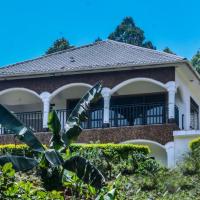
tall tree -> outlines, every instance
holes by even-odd
[[[200,73],[200,50],[198,50],[196,54],[192,57],[191,61],[192,65],[197,72]]]
[[[152,43],[153,42],[147,41],[145,41],[144,31],[135,25],[134,21],[133,21],[132,17],[127,17],[125,18],[124,18],[120,25],[117,26],[114,32],[111,33],[108,37],[108,38],[116,41],[123,42],[139,46],[148,48],[155,49],[155,48]]]
[[[177,55],[168,47],[166,47],[163,51],[167,53]]]
[[[97,37],[94,42],[99,42],[103,40],[99,37]]]
[[[61,38],[56,40],[50,48],[49,46],[49,48],[46,52],[46,54],[50,54],[56,52],[68,49],[73,47],[74,46],[70,46],[70,44],[68,40],[67,40],[63,37]]]

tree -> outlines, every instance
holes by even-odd
[[[113,32],[107,37],[110,39],[117,41],[131,44],[139,46],[148,48],[155,49],[155,48],[152,43],[153,42],[147,41],[145,41],[144,31],[135,25],[134,21],[133,21],[132,17],[127,17],[125,18],[124,18],[120,25],[117,26],[114,32]]]
[[[103,40],[99,37],[98,36],[95,40],[95,42],[99,42]]]
[[[191,61],[192,65],[197,72],[200,73],[200,50],[198,50],[196,54],[192,57]]]
[[[168,47],[166,47],[163,51],[167,53],[177,55]]]
[[[68,49],[73,47],[74,46],[70,46],[70,44],[68,40],[67,40],[63,37],[61,38],[56,40],[53,44],[46,52],[46,54],[50,54],[56,52]]]

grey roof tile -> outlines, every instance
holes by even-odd
[[[115,68],[120,68],[128,66],[136,66],[157,64],[174,63],[178,62],[183,61],[183,58],[178,56],[158,51],[123,43],[110,40],[98,42],[92,44],[70,49],[63,51],[44,56],[34,59],[18,63],[4,67],[0,68],[0,77],[13,76],[18,76],[34,74],[52,73],[61,72],[81,71],[88,70],[102,69]]]

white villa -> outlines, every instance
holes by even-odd
[[[200,131],[199,127],[200,121],[199,117],[200,95],[200,78],[186,59],[175,55],[118,42],[110,40],[106,40],[88,45],[59,52],[7,66],[0,68],[0,104],[5,105],[8,109],[16,114],[23,122],[37,133],[41,134],[43,138],[48,135],[47,122],[48,112],[53,107],[57,112],[63,127],[68,115],[83,94],[98,81],[103,81],[102,100],[95,105],[92,105],[89,114],[89,121],[83,124],[84,132],[80,137],[79,142],[85,142],[96,141],[105,142],[146,144],[150,146],[153,156],[169,167],[174,167],[177,161],[181,160],[183,154],[188,151],[188,143],[191,139],[200,135]],[[10,143],[9,139],[5,139],[11,132],[1,127],[0,143]]]

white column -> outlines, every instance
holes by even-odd
[[[105,88],[102,89],[102,93],[101,91],[104,101],[104,110],[103,119],[103,123],[105,127],[107,126],[108,128],[109,124],[109,114],[110,110],[109,112],[110,108],[110,97],[111,99],[110,89],[105,87]]]
[[[174,81],[169,81],[171,82],[166,83],[166,87],[168,92],[168,117],[169,121],[170,119],[174,120],[175,118],[175,99],[176,89],[176,85]]]
[[[43,102],[43,128],[48,128],[48,117],[50,105],[50,93],[48,92],[44,92],[40,94],[40,96]]]
[[[170,168],[174,168],[175,166],[175,155],[174,142],[167,142],[169,143],[165,144],[165,148],[167,153],[167,167]]]

